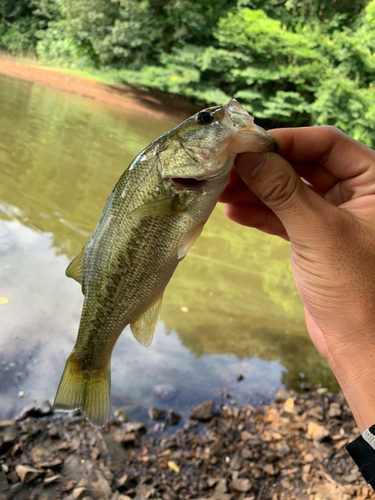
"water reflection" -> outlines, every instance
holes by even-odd
[[[106,199],[121,172],[144,146],[171,127],[170,123],[153,120],[140,114],[127,114],[94,101],[0,75],[0,297],[8,297],[9,303],[0,305],[0,390],[2,397],[0,417],[10,416],[27,402],[53,397],[65,362],[76,337],[82,302],[80,287],[64,275],[67,264],[86,242],[94,228]],[[138,345],[127,330],[122,336],[114,352],[112,401],[115,406],[161,404],[154,396],[153,387],[158,383],[171,383],[176,389],[173,407],[182,412],[205,397],[219,397],[223,389],[231,391],[244,400],[257,392],[266,394],[282,383],[292,387],[299,386],[302,371],[311,382],[334,383],[329,371],[308,340],[303,321],[303,312],[290,275],[287,243],[230,223],[225,219],[222,208],[218,206],[197,244],[178,268],[165,294],[162,315],[154,345],[148,349]],[[235,381],[238,371],[246,377],[240,384]]]

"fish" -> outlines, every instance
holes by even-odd
[[[254,123],[254,118],[233,98],[227,105],[210,107],[200,111],[157,139],[140,152],[120,177],[106,203],[96,228],[89,241],[67,268],[66,275],[80,283],[84,299],[77,340],[65,366],[54,402],[54,411],[82,410],[85,417],[93,426],[103,427],[108,419],[110,400],[111,370],[110,366],[112,352],[117,340],[128,324],[136,341],[147,347],[152,344],[160,316],[163,293],[177,266],[186,255],[197,239],[228,182],[236,155],[246,151],[259,152],[276,151],[276,143],[272,136]]]

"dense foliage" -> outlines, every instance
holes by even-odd
[[[292,125],[333,124],[370,146],[375,146],[375,87],[373,83],[375,72],[375,0],[215,0],[91,0],[0,0],[0,47],[13,53],[35,52],[41,60],[79,68],[89,67],[114,74],[122,81],[148,88],[152,88],[182,95],[204,104],[223,103],[234,96],[259,119],[267,120],[270,125]]]

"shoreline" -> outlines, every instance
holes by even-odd
[[[53,414],[50,404],[46,402],[39,407],[28,407],[18,419],[0,422],[0,498],[6,500],[81,500],[141,500],[146,499],[169,500],[324,500],[375,499],[375,495],[365,482],[345,449],[345,445],[359,434],[342,393],[336,396],[323,387],[314,391],[301,394],[281,389],[277,389],[275,399],[268,404],[255,407],[251,405],[237,406],[228,395],[219,408],[213,408],[213,402],[205,401],[194,410],[181,428],[174,432],[172,426],[179,421],[174,412],[162,416],[155,408],[152,415],[165,421],[129,422],[122,416],[111,418],[103,429],[94,428],[75,412],[66,418]]]
[[[91,98],[115,107],[144,114],[162,120],[169,121],[176,124],[184,120],[202,108],[192,104],[176,96],[155,91],[143,91],[127,85],[102,83],[93,79],[76,75],[63,69],[41,66],[38,62],[11,56],[0,52],[0,74],[11,77],[18,78],[34,83],[76,94],[86,98]]]

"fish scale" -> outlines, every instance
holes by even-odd
[[[85,297],[77,340],[72,352],[67,361],[54,403],[55,410],[66,411],[81,409],[92,424],[100,427],[104,425],[108,416],[110,397],[110,359],[115,342],[129,323],[134,337],[146,347],[152,343],[159,318],[163,293],[176,267],[196,240],[228,181],[236,154],[245,151],[271,151],[275,149],[274,139],[254,123],[254,119],[233,99],[225,106],[217,106],[201,111],[155,141],[142,151],[122,175],[108,199],[96,228],[90,240],[68,267],[66,274],[80,283]]]

